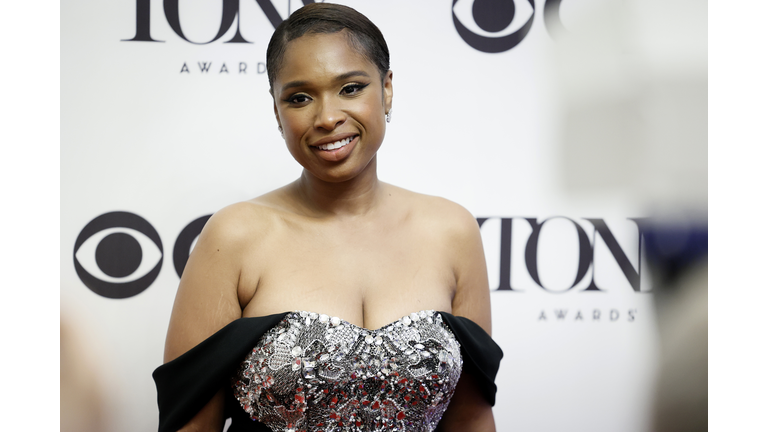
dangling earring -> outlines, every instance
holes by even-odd
[[[279,124],[278,129],[282,137],[284,138],[284,133],[282,128]]]
[[[386,121],[387,123],[391,122],[392,110],[391,108],[386,114]]]

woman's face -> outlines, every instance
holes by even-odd
[[[306,35],[292,41],[287,45],[281,68],[276,77],[273,88],[274,106],[278,124],[282,127],[287,146],[294,158],[309,172],[324,181],[337,182],[352,179],[370,166],[383,140],[385,129],[385,115],[391,107],[392,92],[391,71],[386,74],[383,84],[377,68],[364,55],[350,46],[346,35],[342,32],[331,34],[318,34]]]

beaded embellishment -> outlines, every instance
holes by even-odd
[[[433,310],[414,313],[377,330],[369,330],[328,315],[306,312],[292,312],[263,336],[257,345],[241,364],[232,382],[236,398],[251,417],[269,426],[273,431],[290,432],[311,432],[352,431],[357,432],[400,431],[417,432],[434,430],[448,405],[461,374],[462,364],[459,344],[438,313]]]

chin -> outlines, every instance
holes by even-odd
[[[317,178],[323,181],[330,183],[341,183],[346,182],[352,180],[356,178],[360,175],[360,172],[349,172],[345,170],[342,172],[333,172],[313,173]]]
[[[354,164],[341,164],[330,168],[322,169],[309,169],[305,168],[307,171],[320,180],[330,183],[340,183],[350,181],[364,174],[369,167],[375,169],[374,158],[369,163],[362,167],[358,166],[351,166]],[[373,167],[370,166],[374,163]]]

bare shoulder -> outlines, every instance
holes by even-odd
[[[428,229],[449,239],[459,240],[462,238],[471,237],[479,233],[478,225],[474,216],[464,207],[452,201],[441,197],[423,194],[393,186],[389,186],[405,201],[412,211],[417,223]]]
[[[170,360],[185,352],[230,322],[241,317],[243,304],[241,287],[245,278],[249,281],[258,281],[259,268],[248,267],[259,250],[257,245],[268,236],[274,223],[276,210],[257,202],[240,202],[223,208],[212,215],[204,227],[190,255],[182,274],[174,305],[166,343],[166,360]]]
[[[214,213],[205,226],[201,235],[201,239],[216,239],[216,242],[234,247],[245,247],[252,246],[255,241],[262,240],[274,231],[275,224],[281,219],[282,210],[277,206],[272,204],[269,198],[265,199],[264,196],[247,201],[235,203],[227,206]]]
[[[487,272],[483,247],[478,223],[474,216],[466,209],[459,204],[443,198],[415,193],[398,188],[403,200],[407,200],[416,223],[420,224],[421,228],[431,233],[431,237],[439,247],[442,255],[452,270],[455,280],[455,289],[452,305],[452,313],[457,316],[467,317],[481,326],[487,332],[491,334],[490,301]]]

